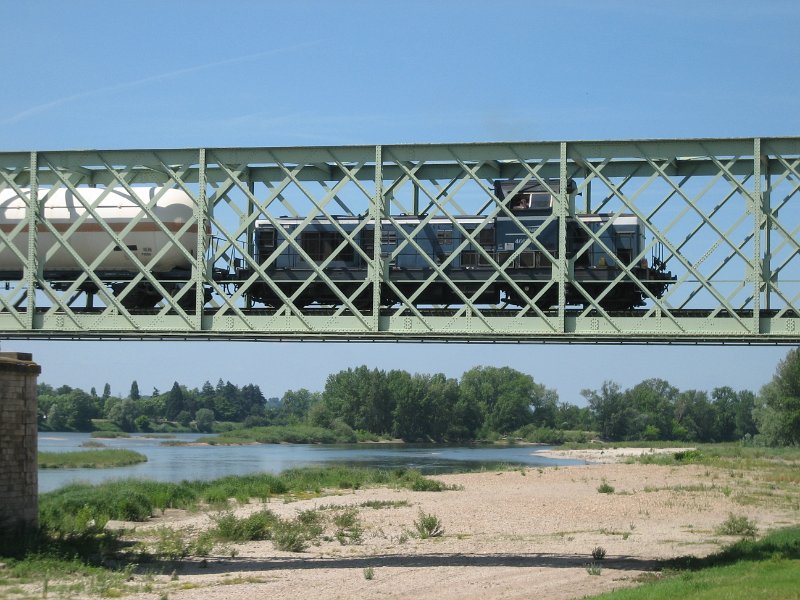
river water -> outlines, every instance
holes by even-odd
[[[186,446],[164,446],[163,441],[201,442],[205,434],[176,434],[168,440],[133,435],[129,438],[106,439],[92,438],[87,433],[39,433],[38,447],[42,451],[59,452],[85,450],[82,444],[92,439],[106,447],[131,449],[147,456],[148,462],[126,467],[107,469],[39,469],[39,492],[44,493],[76,481],[95,483],[116,478],[138,478],[162,481],[202,480],[261,472],[278,473],[289,468],[309,466],[326,466],[334,464],[390,469],[403,467],[414,468],[426,474],[439,474],[469,468],[487,467],[501,463],[532,466],[582,465],[584,461],[547,459],[536,452],[548,448],[540,446],[454,446],[409,444],[295,445],[279,444],[231,446],[190,445]]]

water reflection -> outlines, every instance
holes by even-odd
[[[124,448],[137,451],[148,457],[148,462],[116,469],[75,469],[39,470],[39,493],[53,490],[74,481],[97,482],[113,479],[134,477],[165,481],[208,479],[259,472],[277,473],[290,468],[338,464],[389,469],[405,467],[417,469],[428,474],[439,474],[469,468],[490,467],[499,463],[534,466],[580,464],[584,461],[556,460],[542,457],[535,453],[546,447],[520,446],[503,447],[489,446],[453,446],[406,444],[300,445],[282,445],[210,446],[205,445],[173,446],[163,445],[164,439],[133,436],[129,438],[93,439],[109,448]],[[89,434],[69,433],[40,433],[39,450],[60,452],[87,449],[81,446],[91,439]],[[173,439],[184,442],[202,442],[205,434],[176,434]]]

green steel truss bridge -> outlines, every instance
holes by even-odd
[[[800,138],[751,138],[621,141],[145,150],[0,152],[0,339],[285,339],[378,341],[693,343],[799,343],[800,335]],[[603,248],[612,224],[634,217],[646,230],[643,245],[635,255],[610,256],[611,274],[590,289],[574,275],[583,255]],[[526,228],[493,185],[500,180],[547,189],[554,201],[546,224],[559,232],[555,247],[544,242],[541,228]],[[456,242],[444,255],[424,256],[423,239],[432,223],[451,223]],[[520,226],[523,244],[512,250],[481,235],[498,218]],[[451,274],[460,254],[466,253],[489,274],[476,286],[462,288]],[[393,277],[399,252],[417,250],[425,264],[403,288]],[[525,251],[549,274],[540,286],[529,289],[515,280]],[[258,249],[253,233],[261,226],[279,227],[289,219],[295,226],[268,253]],[[623,281],[642,290],[642,305],[616,309],[603,301]],[[671,278],[660,294],[639,279],[637,264],[665,264]],[[567,237],[571,222],[581,215],[606,214],[599,228],[581,226],[586,243],[571,251]],[[292,286],[282,285],[274,270],[285,253],[294,252],[308,267],[294,272]],[[305,236],[320,221],[334,229],[325,253],[309,246]],[[157,207],[175,190],[190,203],[177,219]],[[332,259],[344,252],[362,264],[345,284]],[[497,284],[513,291],[514,301],[502,296],[488,301],[484,292]],[[453,292],[448,302],[432,302],[425,291],[436,287]],[[185,267],[164,275],[162,261],[175,254]],[[377,222],[396,225],[396,239],[384,240]],[[327,301],[307,303],[306,291],[325,289]],[[403,229],[398,223],[411,217],[414,226]],[[468,228],[456,215],[472,215]],[[259,303],[265,292],[275,300]]]

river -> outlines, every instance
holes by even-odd
[[[338,464],[354,466],[390,469],[404,467],[415,468],[427,474],[438,474],[501,463],[532,466],[551,466],[581,464],[585,461],[549,459],[538,455],[537,451],[548,447],[523,445],[505,446],[457,446],[414,444],[357,444],[339,445],[281,444],[226,446],[194,445],[164,446],[163,441],[199,442],[208,434],[177,434],[168,440],[134,435],[128,438],[104,439],[92,438],[87,433],[39,433],[38,447],[42,451],[58,452],[87,450],[81,445],[90,440],[102,443],[106,448],[123,448],[137,451],[147,456],[148,462],[126,467],[106,469],[39,469],[39,492],[44,493],[77,481],[95,483],[118,478],[140,478],[162,481],[201,480],[260,472],[278,473],[289,468]]]

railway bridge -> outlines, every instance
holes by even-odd
[[[798,343],[800,333],[800,138],[764,138],[300,147],[92,150],[0,152],[0,339],[284,339],[380,341],[684,343]],[[553,201],[537,227],[528,227],[510,201],[524,189],[544,191]],[[639,243],[623,253],[610,247],[616,226],[626,220],[639,226]],[[517,244],[485,235],[501,219],[519,228]],[[417,252],[421,266],[400,285],[398,257]],[[635,306],[617,306],[609,301],[623,285],[641,295]],[[185,200],[182,214],[171,216],[160,204],[177,191]],[[523,285],[520,274],[533,265],[546,275],[534,286]],[[257,232],[284,227],[293,226],[270,245]],[[277,268],[291,252],[306,266],[296,271]],[[343,255],[358,261],[360,269],[343,269],[335,264]],[[474,279],[467,288],[454,273],[457,264]],[[665,275],[660,287],[649,282],[654,265]],[[165,272],[163,262],[174,254],[181,266]],[[428,252],[433,225],[441,252]],[[497,181],[514,190],[506,196],[498,192]],[[601,263],[588,261],[593,252],[602,254]],[[316,290],[320,300],[309,301],[308,290]],[[582,236],[578,244],[569,238],[575,230]],[[545,230],[558,233],[545,241]]]

